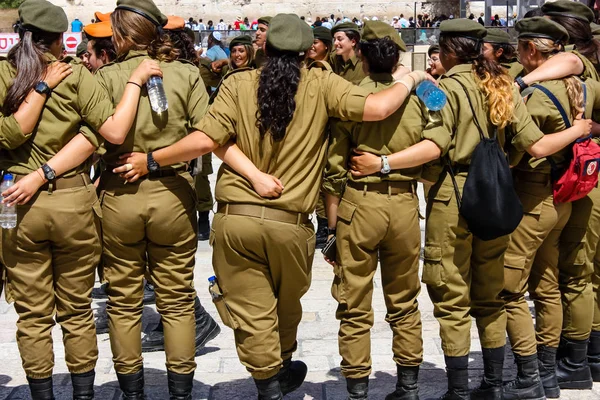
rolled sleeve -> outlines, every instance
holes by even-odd
[[[80,66],[80,75],[77,100],[77,103],[81,117],[94,130],[98,131],[108,118],[114,114],[115,108],[110,100],[107,92],[96,78],[82,66]],[[103,75],[100,73],[99,78]]]
[[[454,121],[454,117],[449,107],[445,107],[442,111],[433,112],[429,112],[428,120],[425,129],[423,130],[422,137],[423,140],[429,140],[436,144],[440,148],[441,156],[444,156],[449,150],[452,139],[450,121]],[[450,115],[443,115],[448,114]]]
[[[82,125],[79,130],[80,133],[97,149],[102,145],[104,144],[104,138],[94,131],[88,126],[86,125]]]
[[[190,124],[194,129],[198,129],[203,117],[205,116],[208,108],[208,102],[209,98],[203,80],[199,74],[191,85],[191,89],[187,105],[188,109],[187,112]]]
[[[238,118],[237,95],[235,80],[230,78],[223,83],[213,103],[204,117],[196,127],[221,146],[225,144],[232,138],[236,136],[236,129]]]
[[[327,72],[324,76],[325,81],[322,87],[326,102],[327,111],[329,116],[334,118],[338,118],[344,121],[353,121],[362,122],[366,99],[371,93],[366,89],[356,86],[342,78],[331,72]]]
[[[331,136],[328,151],[328,158],[322,187],[324,191],[337,197],[341,197],[347,178],[348,170],[347,172],[348,159],[351,149],[350,133],[353,125],[357,123],[346,122],[334,119],[331,123]]]
[[[514,136],[512,138],[511,143],[516,150],[521,151],[525,151],[532,145],[543,138],[544,134],[542,132],[534,122],[531,116],[527,110],[527,108],[520,95],[516,94],[515,99],[515,121],[513,125]]]
[[[17,148],[28,140],[31,134],[27,135],[24,134],[19,124],[13,115],[8,116],[4,116],[0,115],[0,148],[11,150]]]

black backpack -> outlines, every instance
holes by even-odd
[[[495,127],[489,138],[485,136],[483,130],[477,120],[475,111],[465,87],[461,84],[471,108],[474,123],[479,131],[481,140],[475,149],[472,155],[467,178],[463,188],[462,199],[450,161],[448,157],[448,169],[451,175],[460,213],[466,221],[469,229],[473,235],[484,241],[492,240],[511,233],[517,228],[523,216],[523,207],[515,190],[511,171],[506,157],[497,140],[497,128]]]

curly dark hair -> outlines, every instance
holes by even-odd
[[[194,44],[189,34],[184,30],[173,31],[171,30],[165,30],[165,32],[169,37],[174,48],[179,51],[179,59],[187,60],[195,64],[195,65],[199,65],[199,58],[195,49]]]
[[[274,141],[280,141],[284,138],[287,128],[293,117],[296,106],[295,97],[300,81],[302,56],[301,58],[298,53],[282,52],[266,44],[267,61],[260,72],[259,83],[257,94],[258,108],[256,115],[257,120],[256,124],[262,139],[268,132],[272,137]]]
[[[491,43],[493,48],[494,52],[498,51],[500,49],[504,50],[498,60],[499,63],[510,63],[516,60],[516,50],[513,45],[506,43]]]
[[[360,51],[364,60],[367,62],[369,68],[369,72],[376,73],[392,73],[395,69],[399,60],[401,52],[400,48],[390,37],[384,37],[384,38],[367,41],[361,41],[359,45]]]
[[[106,51],[105,52],[109,60],[111,61],[115,60],[117,56],[115,48],[112,42],[111,38],[99,38],[89,37],[89,40],[92,41],[92,47],[96,55],[97,56],[101,55],[102,51]]]
[[[564,16],[551,16],[551,19],[565,28],[569,34],[569,43],[575,46],[576,50],[591,61],[594,65],[596,70],[600,73],[600,41],[594,38],[592,34],[590,24],[575,18]]]

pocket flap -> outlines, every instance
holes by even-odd
[[[455,191],[453,186],[451,182],[449,185],[444,182],[438,187],[440,188],[432,188],[432,193],[434,190],[438,190],[429,196],[433,195],[433,199],[441,201],[448,201],[455,195]]]
[[[424,248],[424,258],[426,261],[441,262],[442,258],[442,251],[441,247],[437,246],[429,246],[427,244]]]
[[[530,194],[519,193],[519,197],[521,201],[523,208],[523,212],[526,214],[540,216],[543,208],[543,203],[544,199]]]
[[[342,198],[337,211],[337,217],[338,219],[348,223],[351,222],[353,215],[356,211],[357,205],[343,198]]]

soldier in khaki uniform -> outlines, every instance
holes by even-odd
[[[260,399],[276,400],[300,386],[308,369],[303,363],[290,360],[296,348],[296,331],[302,315],[300,299],[309,287],[314,248],[314,232],[308,216],[315,208],[324,165],[327,141],[324,135],[329,116],[349,120],[381,120],[398,109],[414,85],[426,78],[423,72],[413,72],[391,88],[373,95],[329,72],[317,68],[301,70],[299,52],[304,52],[313,44],[313,34],[309,26],[293,14],[280,14],[272,19],[266,45],[267,62],[261,71],[245,71],[233,75],[225,81],[207,115],[196,132],[169,148],[155,151],[152,156],[161,166],[192,158],[235,140],[237,146],[226,146],[223,158],[231,167],[223,165],[217,185],[218,212],[214,219],[211,241],[214,249],[213,264],[218,281],[212,290],[217,296],[215,303],[225,324],[234,329],[238,356],[255,379]],[[124,160],[135,167],[129,174],[134,178],[147,171],[145,155],[135,154]],[[296,98],[292,116],[276,123],[270,118],[283,115],[282,109],[288,110],[292,98]],[[278,195],[283,191],[279,198],[268,200],[260,195]],[[264,191],[263,179],[272,184],[270,190]],[[285,188],[275,179],[261,171],[279,177]],[[298,77],[288,75],[290,70],[298,71]],[[297,87],[288,88],[297,78],[299,82]],[[281,93],[291,93],[293,97],[282,98]],[[258,108],[264,102],[270,102],[266,108]],[[277,84],[262,78],[270,76]],[[257,129],[257,110],[261,120]],[[280,63],[289,63],[285,68],[279,68]]]
[[[547,367],[548,349],[558,345],[561,330],[562,310],[558,280],[559,272],[559,250],[562,232],[571,214],[571,203],[555,203],[552,194],[552,162],[559,171],[567,168],[572,146],[568,146],[546,158],[525,156],[514,169],[515,187],[523,205],[525,214],[519,226],[511,236],[509,246],[505,255],[505,286],[502,296],[506,303],[507,317],[507,329],[518,366],[518,378],[505,391],[505,399],[535,399],[545,396],[556,399],[559,395],[559,389],[554,372],[554,366]],[[562,49],[568,41],[568,33],[563,27],[542,16],[521,20],[516,26],[519,36],[519,56],[527,72],[532,71]],[[587,105],[582,104],[583,85],[579,79],[571,76],[561,80],[548,81],[540,84],[553,93],[570,116],[570,124],[585,107],[587,117],[600,103],[599,83],[590,80],[586,85]],[[534,122],[546,135],[566,129],[562,116],[547,95],[540,90],[527,89],[527,107]],[[534,331],[529,308],[524,296],[528,290],[536,306],[537,323]],[[538,349],[542,361],[541,382],[538,375]],[[573,139],[577,139],[577,132],[573,132]]]
[[[357,53],[357,47],[360,40],[360,33],[357,25],[350,22],[345,22],[335,26],[331,31],[334,39],[334,50],[331,54],[330,58],[330,62],[333,68],[334,72],[350,82],[354,84],[359,84],[366,76],[362,67],[362,63]]]
[[[499,63],[507,69],[509,74],[513,79],[522,74],[523,72],[523,67],[516,59],[516,50],[510,42],[510,35],[505,31],[501,29],[488,28],[488,33],[484,40],[484,54],[488,59]]]
[[[387,395],[386,400],[418,398],[418,374],[423,352],[420,314],[417,301],[420,290],[419,276],[420,232],[416,186],[421,170],[421,166],[393,171],[388,169],[386,155],[403,150],[421,141],[421,133],[427,121],[426,113],[415,94],[397,111],[383,122],[359,123],[336,121],[331,124],[331,137],[324,186],[328,195],[327,205],[329,224],[337,238],[337,260],[334,266],[335,276],[332,292],[339,304],[335,317],[340,320],[339,348],[342,359],[342,374],[347,378],[347,387],[351,399],[367,399],[369,376],[371,372],[370,330],[374,320],[372,307],[373,279],[379,259],[381,263],[382,284],[387,307],[386,320],[394,332],[392,346],[397,367],[398,381],[396,392]],[[371,92],[378,92],[394,84],[392,74],[406,46],[394,28],[381,21],[367,21],[364,26],[361,45],[361,61],[370,73],[358,86]],[[383,169],[376,175],[354,178],[348,170],[348,160],[354,149],[382,155]],[[439,157],[439,148],[430,141],[434,154],[432,159]],[[390,54],[383,59],[379,54]]]
[[[512,87],[510,78],[500,66],[486,62],[482,50],[482,43],[487,31],[475,21],[461,19],[443,22],[441,26],[440,54],[446,73],[440,78],[440,87],[448,94],[448,103],[439,113],[433,113],[423,133],[423,138],[436,142],[445,158],[423,171],[423,178],[437,183],[429,191],[423,277],[434,305],[434,313],[440,324],[440,334],[446,362],[448,378],[448,390],[443,399],[500,399],[502,395],[502,372],[504,355],[506,316],[500,294],[503,287],[503,256],[508,244],[508,236],[489,241],[483,241],[469,232],[465,221],[459,213],[451,178],[444,166],[447,158],[452,165],[459,188],[463,186],[467,176],[472,153],[481,139],[473,122],[475,117],[483,126],[490,127],[490,121],[496,121],[500,145],[509,140],[518,152],[538,150],[536,143],[544,136],[531,120],[519,95]],[[470,349],[471,316],[475,317],[483,350],[484,376],[481,386],[469,395],[468,382],[468,356]],[[415,153],[408,151],[388,156],[391,169],[408,166]],[[494,103],[486,104],[485,95],[491,91],[499,95]],[[362,155],[353,160],[353,165],[371,165]],[[483,72],[489,74],[488,87],[480,82]],[[514,133],[510,139],[504,135],[507,127]],[[476,114],[472,115],[469,101],[473,104]]]
[[[54,359],[51,331],[57,319],[62,327],[66,362],[73,381],[73,399],[93,399],[94,370],[98,354],[90,296],[101,249],[98,226],[100,214],[97,195],[83,163],[100,143],[100,138],[88,131],[78,135],[80,123],[84,122],[111,141],[122,142],[133,122],[140,93],[139,88],[151,74],[160,74],[158,67],[149,69],[147,64],[130,75],[131,82],[116,110],[103,89],[83,65],[69,58],[60,63],[56,61],[61,52],[62,34],[68,29],[68,21],[63,9],[43,0],[26,0],[19,8],[21,41],[10,52],[7,60],[0,62],[0,103],[4,104],[2,115],[0,170],[13,174],[18,182],[3,194],[7,203],[18,204],[18,224],[16,228],[2,231],[2,259],[7,270],[8,288],[15,301],[15,309],[19,315],[17,341],[33,399],[53,399],[52,374]],[[28,116],[29,128],[15,122],[24,103],[36,108],[41,99],[44,108],[40,118],[35,115]],[[54,157],[62,148],[68,149],[66,157],[72,164],[66,167],[64,162],[57,162]],[[35,51],[43,52],[45,58],[42,62],[36,57],[27,57]],[[56,76],[57,65],[60,71],[73,71],[64,81],[58,84],[67,74]]]
[[[148,273],[155,287],[157,308],[161,316],[164,327],[166,362],[170,399],[191,399],[195,361],[195,337],[193,273],[197,246],[196,229],[195,196],[192,177],[186,172],[187,166],[179,163],[170,168],[157,168],[145,179],[126,185],[124,179],[113,171],[119,164],[121,155],[133,151],[149,152],[169,145],[184,137],[198,125],[207,108],[208,96],[197,67],[193,64],[176,60],[177,52],[159,38],[160,29],[167,23],[167,19],[151,0],[119,0],[111,18],[115,47],[119,56],[118,62],[104,66],[95,75],[107,90],[113,103],[120,98],[127,83],[128,72],[150,57],[158,58],[164,73],[163,85],[169,104],[168,111],[159,115],[153,111],[145,90],[134,125],[123,144],[107,146],[106,153],[103,157],[108,169],[101,176],[101,185],[104,273],[107,281],[109,328],[115,368],[121,389],[127,399],[143,399],[144,381],[140,339],[144,274]]]

